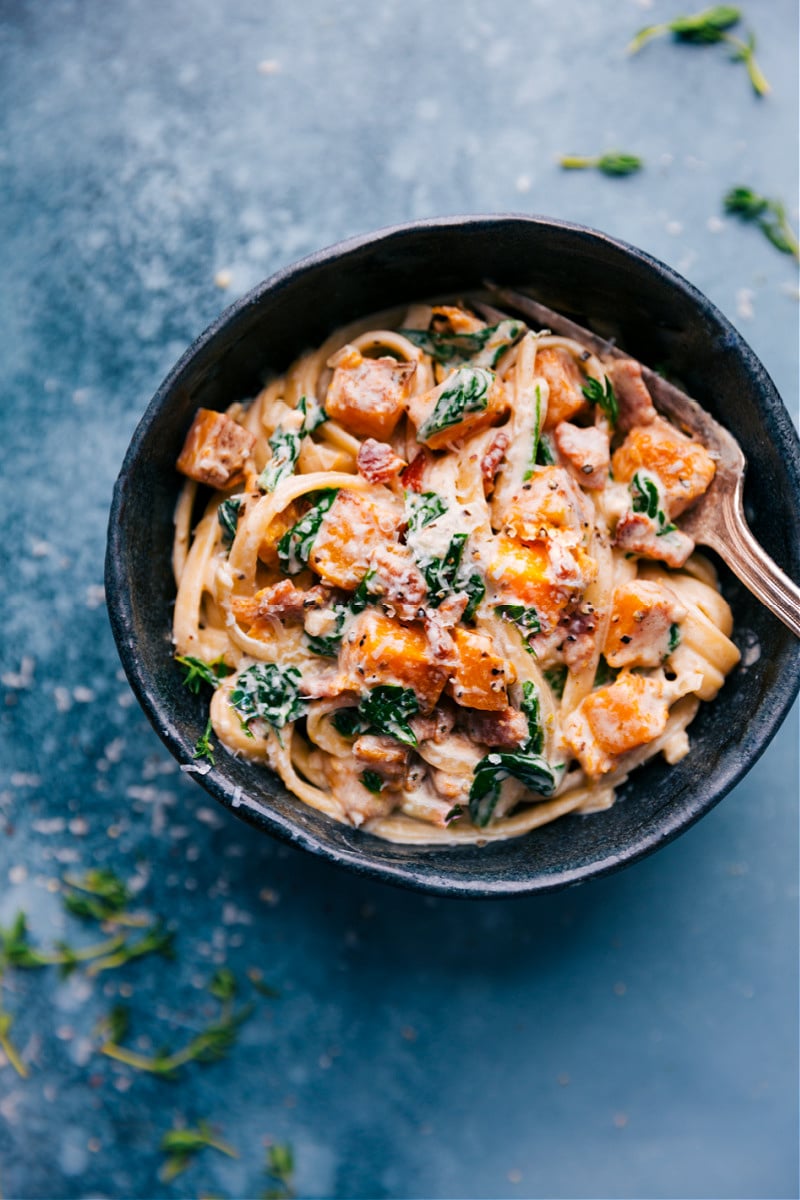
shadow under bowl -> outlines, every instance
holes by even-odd
[[[465,293],[488,279],[533,289],[541,301],[609,337],[648,365],[666,364],[693,396],[738,438],[748,458],[746,504],[753,533],[788,574],[800,577],[800,448],[795,428],[767,373],[742,338],[706,298],[673,271],[645,253],[595,231],[542,217],[474,216],[422,221],[349,240],[284,269],[229,308],[186,352],[153,398],[135,433],[116,484],[109,526],[106,579],[109,614],[124,668],[137,697],[159,735],[181,763],[191,763],[193,748],[206,723],[208,697],[194,697],[183,687],[172,657],[171,624],[175,592],[170,563],[175,503],[181,483],[174,464],[197,407],[220,409],[256,394],[267,375],[285,370],[294,358],[344,323],[381,309],[436,295]],[[356,871],[390,882],[435,893],[479,897],[543,892],[571,885],[629,864],[670,841],[715,805],[757,760],[778,728],[800,686],[800,643],[723,568],[722,587],[734,611],[735,635],[744,656],[713,703],[703,705],[691,729],[691,752],[675,767],[654,759],[632,775],[612,809],[587,817],[567,817],[520,838],[478,847],[419,847],[393,844],[331,820],[291,796],[272,772],[219,751],[215,768],[199,780],[212,796],[252,826]]]

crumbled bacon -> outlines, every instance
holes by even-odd
[[[565,663],[573,671],[579,671],[589,664],[593,656],[595,648],[595,634],[597,626],[597,614],[592,605],[587,604],[582,606],[565,620],[566,636],[562,645],[562,650]]]
[[[357,467],[359,472],[368,482],[373,484],[389,482],[399,474],[407,465],[404,460],[395,454],[391,446],[386,443],[378,441],[372,438],[368,438],[362,443],[357,456]]]
[[[410,759],[410,751],[391,737],[366,734],[358,738],[353,745],[353,757],[366,767],[378,771],[385,780],[400,781],[404,779]]]
[[[432,741],[437,744],[443,741],[451,732],[455,723],[455,715],[450,707],[437,707],[428,715],[416,715],[410,719],[409,724],[418,742]]]
[[[469,736],[476,741],[492,747],[514,748],[522,744],[530,735],[527,719],[521,711],[508,707],[499,711],[464,710],[464,723]]]
[[[481,461],[481,470],[484,483],[489,487],[493,484],[495,476],[509,444],[509,438],[507,433],[501,430],[495,435]]]
[[[403,620],[417,620],[427,595],[427,588],[424,580],[410,553],[403,547],[387,544],[378,548],[372,560],[376,574],[376,581],[382,589],[382,600]]]
[[[629,512],[624,515],[617,524],[613,543],[615,547],[627,552],[641,555],[647,558],[665,562],[669,566],[676,568],[683,566],[694,549],[694,542],[688,535],[677,529],[671,530],[667,533],[659,533],[657,523],[646,515]]]
[[[607,479],[610,462],[609,434],[596,426],[582,428],[567,422],[561,422],[554,431],[555,442],[560,455],[565,459],[579,484],[586,489],[600,489],[604,487]]]
[[[256,440],[253,434],[225,414],[201,408],[197,412],[187,435],[180,455],[176,464],[178,470],[192,479],[218,489],[226,488],[240,482],[244,477],[244,467]]]
[[[424,451],[420,451],[409,465],[405,467],[400,476],[401,482],[404,488],[418,493],[422,491],[422,480],[424,471],[428,461],[428,457]]]
[[[637,361],[625,358],[614,360],[605,366],[606,372],[610,379],[619,405],[619,416],[616,427],[621,431],[626,432],[636,426],[651,424],[657,418],[657,413],[648,390],[643,380],[641,366]]]
[[[233,596],[231,600],[231,608],[237,620],[251,623],[263,617],[275,617],[291,619],[301,619],[305,613],[324,604],[330,596],[330,590],[318,584],[306,590],[299,589],[289,580],[283,580],[278,583],[261,589],[252,597]]]
[[[423,621],[426,638],[434,659],[443,665],[450,667],[455,667],[458,661],[454,642],[448,628],[437,609],[426,609]]]

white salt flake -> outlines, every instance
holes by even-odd
[[[24,656],[21,660],[20,667],[18,672],[5,672],[0,677],[0,681],[5,687],[16,690],[24,690],[30,687],[33,681],[35,665],[35,659],[29,656]]]

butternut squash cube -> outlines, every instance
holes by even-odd
[[[359,691],[381,685],[397,685],[415,690],[422,713],[431,711],[442,693],[449,671],[435,660],[424,633],[418,627],[407,626],[373,609],[367,609],[356,618],[345,636],[340,657],[340,668],[350,687]]]
[[[366,358],[354,347],[346,346],[330,361],[335,368],[325,401],[325,408],[328,416],[340,422],[350,433],[387,442],[403,413],[412,387],[416,369],[416,362],[401,363],[390,357]]]
[[[458,660],[458,664],[447,685],[447,693],[461,706],[488,711],[502,711],[508,706],[506,668],[504,661],[495,654],[491,638],[486,635],[474,632],[459,626],[454,630],[454,638]]]

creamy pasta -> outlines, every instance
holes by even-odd
[[[507,318],[483,318],[465,303],[441,303],[385,312],[342,329],[267,385],[251,404],[233,404],[225,414],[199,409],[177,464],[187,479],[177,506],[173,563],[177,586],[174,648],[192,686],[211,685],[210,732],[232,754],[271,767],[298,800],[334,818],[395,841],[418,843],[482,842],[522,834],[568,813],[591,813],[609,807],[631,770],[658,753],[674,764],[689,751],[688,728],[702,700],[712,700],[740,655],[731,640],[732,618],[711,566],[675,521],[709,488],[716,467],[708,451],[659,416],[633,359],[600,359],[579,343]]]

